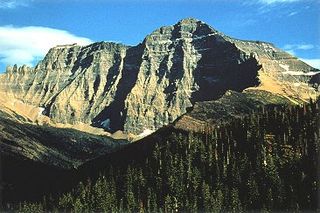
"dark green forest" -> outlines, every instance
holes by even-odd
[[[57,211],[90,212],[119,212],[138,211],[142,212],[201,211],[212,212],[260,210],[273,211],[319,210],[319,138],[320,134],[319,115],[320,102],[311,102],[302,106],[271,106],[262,108],[250,115],[221,126],[212,127],[200,133],[188,132],[176,129],[172,126],[166,127],[114,154],[113,160],[100,159],[91,163],[86,168],[96,169],[98,174],[80,183],[71,191],[55,196],[47,196],[38,202],[27,202],[21,203],[16,206],[21,212],[40,212],[46,210]]]

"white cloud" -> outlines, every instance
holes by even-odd
[[[314,48],[314,45],[310,44],[301,44],[303,45],[299,45],[295,48],[297,49],[304,50],[309,50]]]
[[[293,50],[286,50],[286,52],[294,56],[296,55],[295,51]]]
[[[34,0],[0,0],[0,9],[13,9],[20,6],[26,6],[31,2]]]
[[[283,49],[287,52],[292,55],[296,55],[296,52],[300,50],[304,51],[313,49],[317,47],[318,46],[316,46],[312,44],[287,44],[285,45],[284,45],[282,49]]]
[[[288,14],[289,17],[297,15],[298,13],[299,12],[295,11]]]
[[[283,48],[286,50],[309,50],[314,48],[315,46],[311,44],[286,44]]]
[[[76,43],[80,45],[86,45],[92,42],[90,39],[76,36],[66,31],[62,30],[44,27],[34,26],[22,27],[4,26],[0,26],[0,62],[9,65],[16,64],[20,65],[24,64],[31,65],[37,60],[43,58],[49,49],[57,45],[68,44]]]
[[[271,5],[271,4],[282,3],[289,3],[301,1],[303,0],[259,0],[260,3]]]
[[[297,50],[308,50],[316,48],[320,48],[317,46],[315,46],[311,44],[288,44],[283,47],[283,48],[288,53],[292,55],[297,56],[296,51]],[[309,65],[315,68],[320,69],[320,59],[314,58],[315,59],[298,58],[302,61],[303,61]]]
[[[301,58],[301,60],[313,67],[319,69],[320,69],[320,59],[305,59]]]

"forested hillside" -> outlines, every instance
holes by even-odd
[[[319,182],[317,176],[319,165],[319,108],[320,102],[316,101],[302,106],[273,106],[262,108],[249,116],[235,120],[229,124],[200,133],[195,133],[178,130],[171,126],[163,128],[151,135],[105,158],[101,158],[84,166],[81,172],[93,175],[88,180],[81,183],[71,191],[50,199],[46,198],[38,203],[22,203],[16,207],[23,211],[62,210],[83,211],[87,212],[96,211],[181,211],[211,211],[282,210],[314,210],[319,209],[318,196]]]

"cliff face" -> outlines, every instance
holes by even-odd
[[[155,31],[143,41],[144,49],[141,63],[135,84],[125,102],[126,113],[126,121],[123,128],[139,132],[145,128],[150,129],[156,129],[175,120],[178,117],[186,112],[187,108],[192,107],[196,101],[209,100],[215,99],[222,95],[227,89],[231,89],[240,91],[250,86],[258,85],[257,72],[260,67],[255,59],[236,48],[234,44],[226,41],[219,33],[202,22],[191,19],[186,19],[173,26],[167,27],[163,27]]]
[[[264,90],[286,98],[293,102],[300,102],[320,95],[315,88],[319,82],[318,71],[268,43],[262,42],[237,40],[224,35],[202,22],[194,19],[185,19],[172,26],[162,27],[147,36],[141,44],[131,47],[120,44],[101,42],[82,47],[76,45],[60,46],[51,49],[46,56],[35,68],[21,67],[9,67],[4,75],[0,76],[0,94],[42,109],[39,112],[49,117],[54,122],[71,124],[84,123],[103,128],[111,133],[123,129],[126,133],[140,134],[147,130],[154,130],[173,121],[184,113],[197,102],[219,99],[227,90],[242,91],[246,89],[251,91]]]

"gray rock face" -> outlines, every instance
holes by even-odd
[[[111,132],[122,130],[129,133],[139,134],[147,130],[154,130],[173,121],[184,113],[198,101],[214,100],[220,97],[228,90],[241,91],[248,88],[255,90],[264,90],[276,93],[296,102],[318,95],[317,91],[308,83],[317,84],[320,78],[312,78],[318,71],[268,43],[233,39],[215,30],[203,22],[193,19],[185,19],[172,26],[162,27],[147,36],[141,44],[131,47],[120,44],[105,42],[96,43],[83,47],[75,45],[59,46],[51,49],[43,60],[34,68],[13,66],[8,68],[5,74],[1,76],[0,90],[12,97],[46,109],[42,112],[56,122],[73,124],[80,123],[88,123]]]

